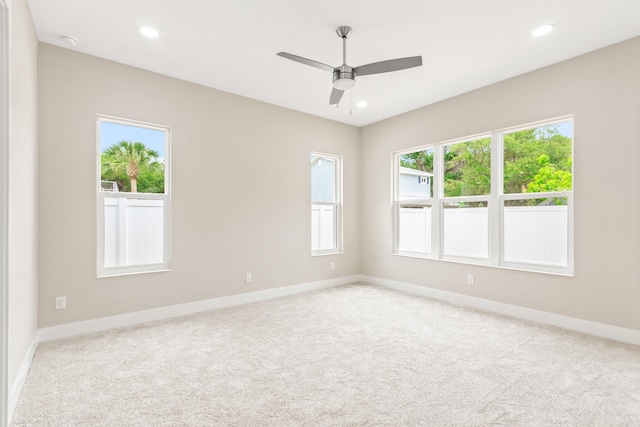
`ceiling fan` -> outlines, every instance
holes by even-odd
[[[422,58],[419,56],[400,58],[382,61],[368,64],[357,67],[352,67],[346,64],[346,41],[353,31],[350,26],[340,26],[336,31],[338,35],[343,41],[343,64],[335,68],[320,62],[284,52],[277,53],[277,55],[300,63],[324,70],[328,71],[333,73],[333,88],[330,97],[329,105],[339,104],[345,90],[351,89],[355,84],[355,80],[356,76],[360,76],[383,73],[417,67],[422,65]]]

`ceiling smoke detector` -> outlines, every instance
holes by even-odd
[[[60,39],[66,44],[70,45],[71,46],[76,46],[78,43],[78,39],[72,36],[68,35],[60,35]]]

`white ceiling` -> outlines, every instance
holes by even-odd
[[[244,0],[29,0],[39,39],[45,42],[273,104],[357,126],[362,126],[609,45],[640,35],[640,0]],[[332,78],[331,73],[275,56],[283,51],[335,66],[342,65],[342,45],[334,30],[340,25],[350,25],[354,30],[347,44],[347,64],[354,66],[400,57],[423,55],[423,67],[390,73],[359,77],[355,87],[344,96],[338,108],[329,106]],[[533,38],[530,31],[544,23],[554,23],[555,31],[543,38]],[[138,32],[143,24],[159,29],[160,37],[150,40]],[[58,37],[63,34],[73,35],[80,42],[74,47],[64,44]],[[356,108],[356,101],[368,101],[367,108]]]

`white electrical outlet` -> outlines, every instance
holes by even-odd
[[[468,275],[467,278],[467,284],[469,285],[473,285],[475,284],[475,280],[474,275]]]
[[[66,296],[62,296],[60,297],[56,297],[55,300],[55,308],[56,310],[61,309],[66,309]]]
[[[252,281],[252,274],[250,273],[246,273],[245,278],[245,282],[248,283]]]
[[[333,270],[335,269],[335,262],[331,262],[330,265],[330,269]]]

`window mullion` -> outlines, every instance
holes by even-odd
[[[502,256],[502,214],[501,216],[502,209],[500,197],[503,191],[503,167],[502,134],[499,132],[493,132],[491,136],[491,192],[489,202],[489,260],[492,265],[498,265]]]
[[[431,237],[432,251],[436,258],[442,258],[442,241],[443,237],[442,222],[442,202],[443,174],[444,166],[443,159],[444,145],[438,145],[433,151],[434,153],[433,166],[434,182],[432,212],[432,233]]]

